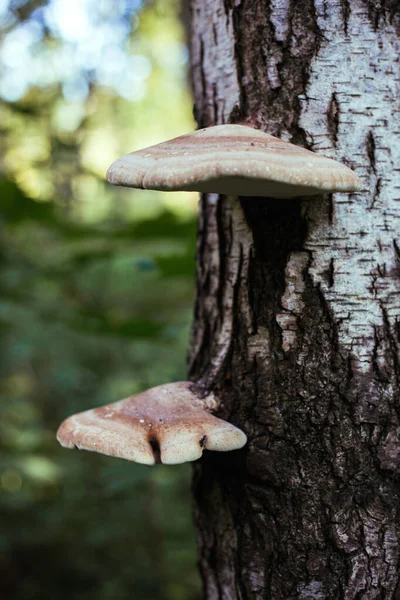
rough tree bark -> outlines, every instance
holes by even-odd
[[[250,440],[245,450],[227,455],[211,454],[194,467],[195,518],[199,534],[200,560],[206,599],[315,599],[350,600],[399,599],[400,475],[400,149],[399,68],[400,2],[390,0],[191,0],[191,56],[196,118],[200,127],[229,122],[249,124],[350,165],[364,181],[368,193],[356,195],[340,194],[293,200],[206,196],[202,197],[198,243],[198,290],[190,353],[190,376],[205,390],[215,390],[223,400],[219,413],[245,430]]]

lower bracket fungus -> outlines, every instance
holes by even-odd
[[[194,461],[201,457],[203,450],[222,451],[230,451],[243,447],[247,440],[246,435],[235,426],[210,414],[211,405],[208,398],[201,400],[191,390],[192,382],[178,382],[152,388],[146,391],[117,402],[76,414],[66,419],[61,425],[57,433],[57,438],[61,445],[67,448],[75,448],[98,452],[110,456],[148,465],[159,463],[171,465]]]

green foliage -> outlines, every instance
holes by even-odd
[[[149,468],[90,453],[63,450],[54,437],[60,421],[72,413],[117,400],[155,385],[186,378],[185,357],[193,304],[196,226],[193,197],[184,194],[176,200],[167,196],[113,189],[104,180],[105,166],[119,154],[130,150],[130,138],[149,144],[190,128],[191,118],[183,68],[166,72],[182,33],[177,20],[176,0],[148,2],[137,18],[132,48],[153,63],[148,90],[155,92],[134,105],[94,85],[84,106],[67,103],[59,89],[31,90],[19,103],[0,103],[0,154],[5,170],[0,171],[0,328],[1,334],[0,393],[0,598],[7,600],[35,600],[43,598],[98,600],[194,600],[200,596],[191,513],[189,466]],[[30,19],[29,2],[21,18]]]
[[[55,431],[61,420],[71,413],[120,398],[150,386],[186,377],[184,361],[192,303],[195,242],[193,220],[182,224],[167,211],[148,224],[116,227],[107,235],[98,227],[81,227],[69,221],[61,224],[51,204],[41,205],[29,199],[8,180],[1,181],[2,232],[0,250],[2,256],[0,318],[3,328],[3,353],[1,365],[2,395],[0,427],[1,519],[0,558],[7,598],[35,599],[41,597],[100,599],[129,598],[131,591],[144,599],[195,598],[198,588],[190,520],[189,468],[161,466],[151,469],[100,456],[62,450],[55,441]]]
[[[37,221],[49,225],[55,218],[52,204],[40,204],[27,197],[19,188],[15,183],[4,178],[0,180],[0,215],[1,221],[9,223],[20,223],[24,221]]]

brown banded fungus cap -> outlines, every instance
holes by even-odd
[[[71,416],[62,423],[57,433],[57,438],[61,445],[67,448],[75,448],[93,451],[143,464],[150,465],[161,462],[165,464],[177,464],[196,460],[201,457],[203,450],[226,451],[238,449],[244,446],[247,440],[246,435],[239,429],[231,424],[212,415],[207,409],[207,401],[200,400],[191,390],[191,382],[178,382],[156,387],[123,400]]]
[[[107,173],[107,179],[112,184],[136,188],[169,191],[197,191],[233,195],[284,198],[333,192],[353,192],[361,190],[361,181],[352,170],[338,162],[279,139],[261,131],[242,125],[220,125],[200,130],[126,155],[113,163]]]

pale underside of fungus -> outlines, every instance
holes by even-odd
[[[67,448],[75,448],[98,452],[110,456],[148,465],[152,465],[156,463],[175,464],[194,461],[201,457],[203,450],[226,451],[238,449],[246,444],[246,435],[235,426],[210,414],[209,409],[210,401],[199,399],[191,390],[191,382],[177,382],[153,388],[120,401],[74,415],[66,419],[61,425],[57,433],[57,438],[61,445]]]
[[[284,198],[335,192],[353,192],[361,190],[361,181],[352,170],[338,162],[244,125],[220,125],[196,131],[156,145],[125,155],[113,163],[106,174],[111,184],[136,188],[169,191],[194,191],[233,195]]]

